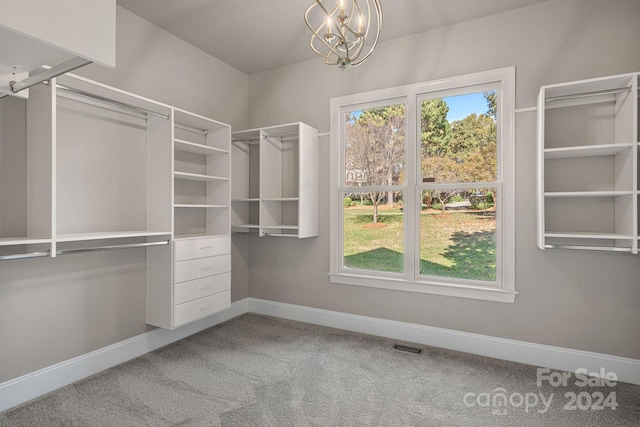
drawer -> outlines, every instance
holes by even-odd
[[[176,327],[194,321],[230,307],[231,303],[231,299],[230,290],[182,304],[174,307],[174,327]]]
[[[224,255],[177,262],[174,263],[174,283],[179,283],[219,274],[223,273],[230,272],[231,268],[231,254]]]
[[[231,244],[229,236],[224,236],[220,237],[209,237],[193,239],[180,240],[174,241],[174,261],[181,261],[227,254],[231,253],[230,246]]]
[[[186,282],[175,285],[174,290],[174,304],[177,305],[211,295],[225,291],[230,290],[231,277],[231,273],[225,273],[207,277]]]

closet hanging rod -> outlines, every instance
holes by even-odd
[[[48,257],[49,255],[49,251],[45,251],[41,252],[35,252],[25,253],[6,255],[0,255],[0,261],[11,260],[26,259],[33,258]]]
[[[283,138],[284,136],[291,135],[298,135],[298,132],[290,132],[285,134],[281,134],[263,135],[263,139],[274,138],[280,138],[281,142],[293,140],[297,140],[300,138],[295,137],[287,138]],[[233,142],[244,142],[249,144],[253,141],[258,141],[262,138],[258,137],[248,138],[240,138],[232,139]]]
[[[176,128],[191,132],[201,134],[207,136],[210,132],[209,130],[201,129],[178,123],[175,123],[174,126]]]
[[[164,241],[138,243],[115,245],[102,246],[86,248],[75,249],[65,250],[59,250],[55,253],[58,255],[65,255],[82,253],[104,251],[122,249],[137,248],[146,247],[168,245],[170,240],[162,240]]]
[[[550,244],[545,245],[545,249],[567,249],[576,250],[574,249],[583,250],[600,251],[621,252],[631,252],[630,248],[613,247],[601,246],[586,246],[570,245]]]
[[[134,106],[97,95],[93,94],[83,91],[75,89],[70,88],[62,85],[56,85],[57,89],[68,92],[78,95],[98,100],[107,104],[114,105],[120,108],[148,115],[156,116],[165,119],[169,119],[169,114],[162,114],[157,112]]]
[[[546,103],[560,101],[572,99],[576,99],[595,96],[599,96],[615,94],[627,92],[631,92],[631,86],[627,86],[625,87],[596,91],[580,93],[581,94],[562,95],[554,97],[550,97],[546,99]]]
[[[300,133],[297,131],[293,131],[289,132],[279,133],[271,134],[267,134],[263,135],[264,140],[265,139],[272,138],[281,138],[285,136],[293,135],[297,135]]]

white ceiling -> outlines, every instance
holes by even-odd
[[[251,74],[314,58],[323,63],[321,59],[309,49],[310,33],[304,22],[304,12],[313,0],[117,0],[117,4],[123,7],[243,72]],[[383,11],[383,25],[381,41],[388,40],[547,1],[543,0],[381,0]]]

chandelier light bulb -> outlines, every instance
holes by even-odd
[[[327,24],[326,22],[327,29],[324,37],[325,37],[326,40],[329,41],[334,37],[331,30],[332,22],[331,16],[327,18]]]

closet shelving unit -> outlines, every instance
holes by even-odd
[[[32,87],[28,100],[5,96],[0,102],[0,260],[46,257],[121,249],[146,248],[146,318],[148,324],[172,329],[220,311],[230,305],[230,126],[222,123],[82,78],[68,74]]]
[[[16,203],[3,203],[0,244],[3,248],[3,259],[64,255],[81,251],[114,249],[119,247],[154,246],[163,241],[167,245],[171,236],[170,187],[170,107],[72,75],[66,75],[32,87],[28,101],[6,97],[1,100],[3,112],[2,150],[9,154],[3,162],[2,198]]]
[[[180,110],[176,109],[174,113],[174,231],[176,239],[210,236],[228,236],[230,232],[229,224],[230,196],[230,126]]]
[[[541,249],[558,248],[638,253],[638,230],[640,219],[638,211],[640,177],[638,171],[639,153],[638,125],[639,121],[638,73],[627,74],[541,87],[538,103],[538,245]]]
[[[318,232],[318,215],[319,155],[317,130],[303,123],[287,124],[234,132],[232,138],[233,183],[232,187],[232,231],[242,233],[256,233],[260,236],[273,236],[303,238],[317,236]]]
[[[147,323],[168,329],[173,329],[214,313],[230,306],[231,264],[230,219],[230,145],[231,131],[229,125],[179,109],[174,109],[172,116],[173,164],[173,247],[172,282],[169,288],[159,287],[147,288]]]

